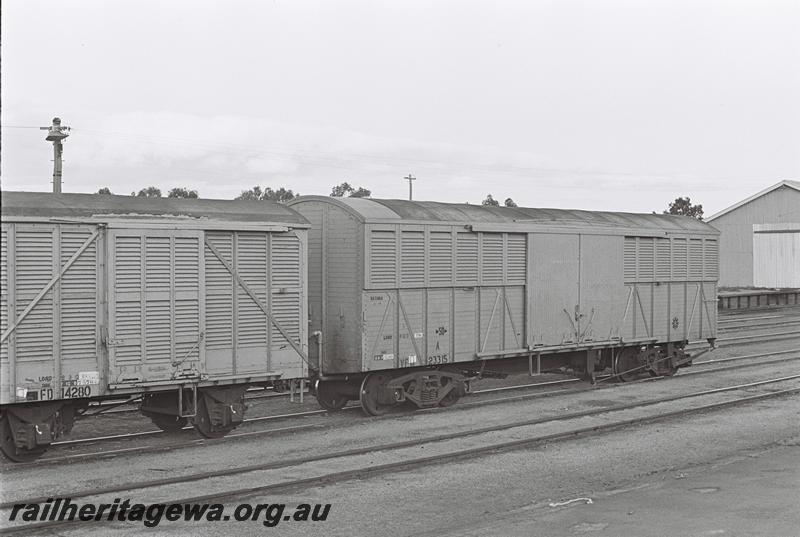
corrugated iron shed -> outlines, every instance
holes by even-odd
[[[785,260],[782,266],[772,267],[770,273],[776,276],[769,281],[759,278],[756,282],[754,266],[760,264],[760,260],[754,258],[755,227],[766,224],[800,224],[800,181],[785,180],[777,183],[711,216],[707,221],[721,231],[720,242],[720,287],[781,286],[779,282],[794,281],[794,276],[800,272],[800,268],[787,260],[798,258],[800,253],[783,252],[777,259]],[[794,248],[790,243],[782,243],[781,249]]]

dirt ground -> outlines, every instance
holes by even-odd
[[[151,529],[135,523],[91,526],[59,531],[58,535],[139,535],[222,535],[431,536],[563,536],[588,535],[606,536],[796,536],[800,518],[797,508],[800,482],[800,397],[789,396],[586,437],[444,464],[265,496],[242,497],[225,506],[229,514],[240,504],[270,504],[331,503],[331,510],[327,522],[280,522],[276,527],[265,527],[261,521],[164,523]]]

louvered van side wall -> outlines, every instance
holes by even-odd
[[[621,323],[623,339],[633,340],[656,338],[659,342],[703,339],[716,337],[716,288],[719,275],[718,239],[710,236],[662,237],[625,236],[624,241],[624,255],[623,268],[627,297],[625,313]]]
[[[493,353],[522,348],[525,343],[525,289],[527,270],[527,234],[517,233],[465,232],[463,226],[436,224],[376,224],[365,225],[365,281],[361,315],[364,323],[362,347],[363,360],[358,371],[363,371],[442,364],[475,359],[477,354],[486,354],[490,359]]]
[[[98,304],[99,250],[96,227],[87,225],[2,223],[2,268],[0,272],[0,332],[5,336],[0,353],[0,404],[100,395],[105,389],[106,376],[100,363]],[[51,284],[46,293],[40,293]]]
[[[273,322],[269,320],[262,307],[266,308],[293,341],[304,349],[308,349],[306,302],[306,230],[295,230],[283,233],[228,231],[209,231],[205,233],[204,270],[205,274],[206,370],[212,376],[238,376],[279,375],[283,378],[297,378],[305,375],[305,364]]]

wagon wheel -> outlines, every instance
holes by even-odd
[[[13,438],[10,424],[7,416],[3,416],[0,420],[0,451],[10,460],[14,462],[30,462],[37,459],[45,452],[46,448],[39,448],[31,450],[19,449],[15,444]]]
[[[331,383],[320,381],[315,395],[320,406],[325,409],[331,411],[337,411],[344,407],[348,400],[346,397],[336,392],[332,387]]]
[[[624,382],[629,382],[638,378],[643,371],[639,358],[639,352],[633,348],[625,348],[620,351],[614,360],[613,367],[613,373],[618,380]]]
[[[213,430],[205,399],[205,397],[198,397],[196,412],[193,422],[194,427],[201,436],[210,439],[222,438],[235,428],[235,426],[230,426],[223,428],[218,427]]]
[[[153,413],[148,415],[152,422],[160,429],[166,432],[175,432],[180,430],[187,425],[188,421],[187,418],[173,415]]]
[[[466,387],[463,382],[457,382],[449,392],[439,402],[439,407],[448,407],[454,405],[461,398],[462,394],[466,393]]]
[[[651,377],[663,376],[670,377],[675,375],[678,370],[678,367],[670,365],[671,361],[666,357],[662,357],[657,349],[650,349],[646,355],[645,359],[645,363],[652,364],[652,367],[647,370]]]
[[[370,373],[363,379],[360,391],[360,400],[362,408],[366,414],[373,416],[379,416],[387,413],[394,405],[381,404],[379,401],[379,388],[391,378],[383,373]]]

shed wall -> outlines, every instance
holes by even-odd
[[[784,231],[757,231],[753,234],[754,278],[754,285],[761,287],[789,287],[800,288],[800,225],[795,229],[788,229]]]
[[[754,280],[753,231],[753,224],[780,223],[800,223],[800,192],[787,186],[783,186],[709,222],[721,232],[720,241],[720,286],[729,287],[744,287],[756,285]]]

